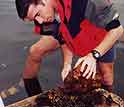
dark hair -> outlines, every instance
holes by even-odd
[[[15,0],[16,7],[18,15],[21,19],[24,19],[27,15],[28,9],[30,4],[32,3],[36,5],[39,3],[41,3],[39,2],[43,0]]]

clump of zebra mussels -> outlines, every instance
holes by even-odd
[[[82,73],[80,71],[81,63],[79,66],[71,71],[70,71],[68,75],[64,81],[64,85],[61,85],[61,86],[54,89],[52,89],[38,96],[38,98],[36,100],[38,107],[46,107],[44,106],[51,107],[112,107],[114,106],[110,106],[114,103],[112,98],[109,94],[109,92],[102,89],[101,88],[101,76],[98,72],[96,75],[95,79],[88,79],[88,80],[82,77]],[[116,107],[120,107],[122,106],[117,106],[116,104]]]

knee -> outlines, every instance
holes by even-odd
[[[102,64],[104,65],[100,66],[100,71],[102,75],[102,80],[105,84],[110,85],[114,84],[113,83],[113,64]]]
[[[113,75],[113,63],[104,63],[106,64],[101,64],[99,67],[100,70],[102,74],[111,74],[112,73]]]
[[[32,60],[36,61],[40,61],[43,56],[44,56],[45,52],[45,50],[41,47],[34,45],[30,47],[29,52],[29,56],[30,56]]]

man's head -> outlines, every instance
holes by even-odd
[[[17,0],[15,1],[16,5],[17,12],[20,18],[24,20],[27,19],[31,21],[36,20],[40,23],[45,22],[49,22],[54,20],[55,10],[54,11],[55,7],[55,0]]]

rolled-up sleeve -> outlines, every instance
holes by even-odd
[[[107,2],[109,0],[91,0],[91,1],[89,0],[89,2],[87,6],[86,12],[85,15],[86,13],[86,18],[87,18],[96,25],[100,27],[104,27],[105,28],[107,24],[111,22],[113,20],[119,17],[119,13],[118,13],[116,8],[114,4],[110,2],[111,3]]]

